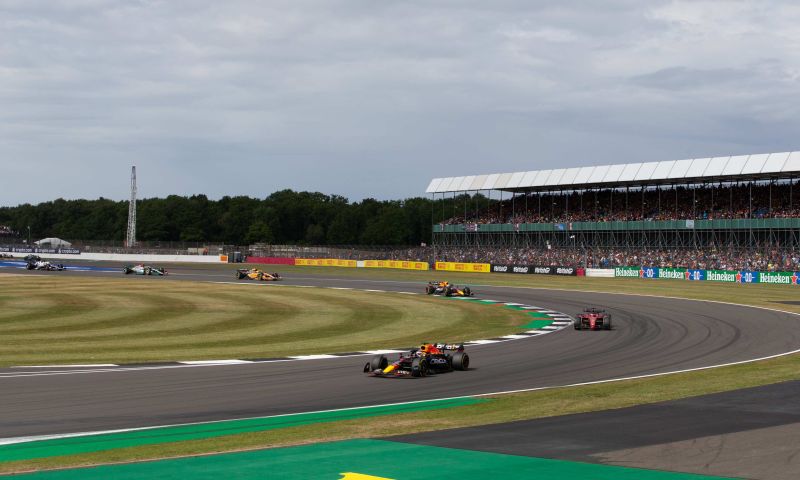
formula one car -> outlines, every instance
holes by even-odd
[[[279,273],[270,273],[262,271],[256,268],[250,269],[238,269],[235,275],[237,279],[243,279],[263,281],[276,281],[283,280]]]
[[[62,264],[51,264],[50,262],[46,261],[39,260],[34,262],[29,262],[25,265],[27,270],[55,271],[62,271],[67,268]]]
[[[13,256],[9,254],[4,253],[0,253],[0,259],[9,259],[13,258]]]
[[[149,266],[141,264],[137,265],[128,265],[123,268],[123,272],[126,274],[143,275],[160,276],[164,276],[168,274],[166,268]]]
[[[612,326],[612,321],[611,314],[607,313],[603,310],[595,308],[587,308],[576,316],[573,324],[575,330],[582,330],[586,329],[591,330],[611,330]]]
[[[406,376],[421,377],[432,374],[450,372],[454,370],[468,370],[470,358],[465,351],[463,344],[434,344],[426,343],[409,351],[400,353],[398,360],[390,364],[385,355],[375,355],[364,367],[363,371],[373,376],[390,377],[402,377]]]
[[[429,282],[426,288],[426,293],[429,295],[443,295],[449,297],[469,297],[474,295],[469,287],[458,287],[445,281],[439,281],[437,282]]]

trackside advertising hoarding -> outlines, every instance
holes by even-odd
[[[20,247],[0,246],[0,253],[19,253],[42,254],[59,254],[80,255],[82,252],[78,249],[72,248],[48,248]]]
[[[687,269],[683,268],[660,268],[658,271],[658,278],[663,279],[678,279],[682,280],[686,279],[686,275]]]
[[[573,276],[577,275],[577,269],[573,267],[551,266],[517,265],[513,264],[491,264],[491,272],[496,273],[532,274],[563,275]]]
[[[706,270],[706,280],[711,281],[722,282],[726,282],[733,283],[737,281],[736,279],[737,271],[721,270]]]
[[[800,272],[759,272],[759,283],[778,284],[800,284]]]
[[[640,267],[614,267],[614,276],[619,277],[638,278],[641,276],[640,271]]]
[[[614,271],[615,277],[628,277],[670,279],[683,279],[691,281],[705,281],[735,283],[758,283],[800,285],[800,272],[765,272],[721,270],[702,270],[678,268],[646,267],[615,267]]]
[[[357,260],[327,259],[309,259],[295,258],[295,265],[300,266],[319,266],[336,267],[340,267],[357,268]]]
[[[686,272],[686,279],[692,281],[702,281],[706,280],[706,270],[698,270],[688,269]]]
[[[487,263],[469,263],[447,262],[436,262],[435,267],[437,271],[473,272],[478,273],[487,273],[491,271],[491,265]]]
[[[404,261],[384,260],[364,260],[362,265],[366,268],[386,268],[393,269],[416,270],[428,270],[429,266],[427,262]]]

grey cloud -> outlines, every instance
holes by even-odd
[[[439,2],[309,1],[61,1],[0,1],[0,165],[20,176],[49,172],[60,181],[50,190],[35,192],[0,178],[0,205],[45,200],[56,196],[125,198],[129,164],[140,165],[141,191],[147,196],[190,193],[263,195],[281,188],[310,189],[349,196],[391,198],[420,194],[432,176],[735,153],[795,149],[800,36],[794,27],[800,15],[791,2],[741,2],[725,10],[711,2],[612,2],[444,1]]]
[[[684,67],[670,67],[647,74],[636,76],[632,78],[633,83],[641,86],[669,90],[700,89],[719,86],[721,84],[732,84],[739,83],[746,77],[750,77],[750,72],[740,69],[717,69],[713,70],[691,69]]]

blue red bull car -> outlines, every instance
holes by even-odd
[[[435,281],[427,283],[425,291],[429,295],[438,295],[450,297],[469,297],[474,295],[470,288],[466,286],[462,287],[457,286],[445,281]]]
[[[463,344],[424,343],[419,347],[399,354],[399,358],[391,364],[385,355],[375,355],[364,367],[363,371],[373,376],[386,377],[423,377],[433,374],[451,372],[455,370],[469,370],[470,358],[464,350]]]

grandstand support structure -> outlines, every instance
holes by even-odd
[[[131,248],[136,246],[136,212],[137,190],[136,167],[134,164],[131,170],[131,176],[130,195],[126,242],[125,246]]]
[[[800,202],[796,197],[800,187],[800,152],[778,153],[583,167],[432,179],[427,191],[443,210],[432,212],[432,245],[437,247],[488,248],[492,247],[590,249],[728,249],[743,250],[782,249],[800,251]]]

